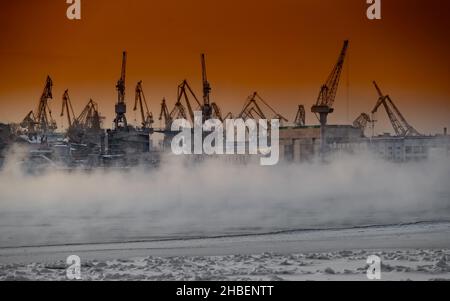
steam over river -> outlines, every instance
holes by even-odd
[[[450,188],[448,184],[450,165],[448,158],[432,158],[428,161],[404,164],[395,164],[382,161],[366,155],[341,157],[327,164],[314,163],[276,167],[240,166],[213,161],[187,167],[179,162],[166,162],[160,169],[149,172],[137,169],[129,172],[101,171],[91,173],[79,172],[50,172],[40,175],[31,176],[20,173],[13,157],[0,172],[0,247],[48,245],[134,241],[265,233],[287,230],[304,229],[349,228],[360,226],[411,223],[426,221],[450,221]]]

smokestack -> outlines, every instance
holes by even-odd
[[[447,127],[445,127],[444,130],[444,136],[447,136]]]

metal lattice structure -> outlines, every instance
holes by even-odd
[[[392,100],[389,95],[384,95],[379,87],[375,81],[373,83],[377,91],[379,98],[376,105],[372,111],[372,122],[375,123],[376,121],[374,116],[377,112],[380,106],[384,107],[396,135],[404,137],[409,136],[422,136],[414,127],[409,124],[398,108]]]
[[[62,97],[62,107],[60,116],[63,117],[65,113],[67,115],[68,123],[68,128],[71,128],[76,120],[75,114],[74,111],[70,98],[68,90],[65,90],[65,91]]]
[[[154,122],[153,115],[149,110],[143,89],[142,85],[142,81],[139,81],[136,87],[135,92],[135,100],[134,111],[137,111],[139,106],[141,118],[141,123],[142,129],[151,129]]]
[[[126,110],[127,112],[125,99],[126,81],[126,73],[127,53],[123,51],[122,61],[121,76],[117,83],[116,87],[118,94],[118,101],[115,107],[116,116],[114,120],[115,129],[118,130],[127,128],[128,126],[126,115]]]
[[[353,126],[362,130],[364,132],[367,127],[368,123],[372,122],[371,121],[371,119],[368,114],[364,113],[363,113],[353,122]]]
[[[312,107],[311,111],[317,115],[319,115],[318,119],[319,119],[321,127],[321,141],[320,152],[323,156],[327,149],[326,134],[326,130],[328,115],[334,112],[333,107],[337,92],[339,84],[341,74],[343,69],[346,56],[350,41],[346,40],[340,53],[338,60],[329,76],[326,81],[324,85],[323,84],[320,91],[315,105]]]
[[[49,105],[49,101],[53,98],[52,92],[53,82],[49,75],[47,76],[46,83],[37,108],[36,112],[30,111],[21,123],[22,127],[27,129],[29,134],[40,134],[44,136],[49,132],[53,132],[57,129],[57,125],[55,120],[53,118],[51,109]]]
[[[282,121],[289,122],[286,118],[277,112],[255,91],[251,96],[248,97],[246,102],[242,110],[238,116],[238,118],[241,118],[245,120],[250,119],[268,119],[266,114],[262,111],[262,106],[264,106],[270,110],[274,114],[273,118],[278,119]]]

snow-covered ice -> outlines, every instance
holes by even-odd
[[[83,280],[233,280],[239,281],[250,280],[338,280],[367,281],[366,273],[368,266],[366,262],[369,256],[376,255],[382,259],[382,280],[450,280],[450,223],[422,223],[406,225],[311,231],[293,231],[281,233],[220,237],[212,238],[101,244],[5,248],[0,249],[0,280],[66,280],[66,257],[73,254],[80,256],[82,263],[81,271]],[[422,246],[433,246],[432,250]]]
[[[450,281],[450,250],[392,250],[376,251],[357,250],[334,252],[284,255],[271,253],[252,255],[207,256],[175,257],[142,257],[123,260],[91,261],[84,262],[81,268],[83,280],[101,281],[105,280],[158,281],[263,281],[332,280],[367,281],[366,273],[367,269],[366,259],[370,255],[376,255],[382,258],[382,280],[445,280]],[[51,264],[40,263],[22,264],[12,264],[0,266],[0,280],[67,280],[64,261]]]

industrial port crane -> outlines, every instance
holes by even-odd
[[[320,115],[321,124],[327,125],[326,124],[328,114],[334,112],[333,105],[336,97],[337,91],[339,85],[340,77],[344,64],[349,42],[345,41],[337,62],[326,82],[321,88],[316,104],[312,108],[312,112]]]
[[[306,122],[306,113],[305,108],[303,105],[299,105],[298,109],[294,122],[296,126],[305,126]]]
[[[189,119],[193,123],[195,118],[194,113],[194,108],[201,110],[203,122],[212,118],[216,118],[223,121],[223,118],[219,106],[215,103],[210,101],[210,97],[211,87],[207,77],[206,62],[204,53],[201,55],[202,73],[203,95],[203,102],[201,103],[186,79],[178,86],[177,95],[177,100],[174,107],[170,113],[165,100],[162,101],[159,119],[160,121],[164,118],[166,130],[170,129],[173,120],[180,119]],[[191,103],[192,98],[196,102]],[[193,104],[197,106],[193,108]]]
[[[153,114],[149,112],[149,111],[145,96],[142,86],[142,81],[139,81],[136,87],[136,89],[134,111],[137,111],[138,107],[138,103],[139,105],[141,116],[141,121],[142,129],[148,129],[152,128],[153,122],[154,124]]]
[[[200,107],[200,103],[186,80],[184,80],[178,87],[178,92],[177,101],[173,109],[170,112],[165,99],[162,100],[159,121],[164,119],[165,129],[170,131],[173,120],[182,119],[188,120],[189,118],[192,123],[194,120],[194,112],[191,105],[189,95],[190,95],[195,99]],[[186,103],[188,109],[183,105],[182,100]]]
[[[40,100],[38,110],[36,115],[38,127],[42,132],[53,131],[57,129],[56,121],[52,118],[52,112],[49,106],[49,100],[53,98],[52,93],[53,81],[48,75],[46,82],[44,90]]]
[[[173,109],[169,114],[171,122],[173,122],[173,120],[182,119],[183,119],[187,120],[188,118],[186,113],[186,109],[182,103],[180,102],[182,101],[177,101]],[[192,119],[193,121],[193,118]]]
[[[202,71],[203,93],[203,105],[199,108],[201,108],[203,117],[203,122],[212,118],[222,121],[224,120],[220,109],[217,103],[210,101],[211,86],[208,80],[207,76],[206,63],[205,54],[201,54]]]
[[[67,131],[67,135],[72,143],[85,143],[90,139],[89,134],[98,135],[101,131],[102,118],[98,110],[98,105],[91,98],[90,100],[81,113],[74,121]]]
[[[60,116],[63,117],[65,113],[66,113],[68,121],[68,128],[71,128],[76,120],[75,114],[73,108],[68,91],[69,90],[65,90],[65,91],[62,98],[63,102],[62,103],[62,108]]]
[[[52,93],[52,89],[53,83],[51,78],[47,75],[45,86],[39,102],[38,107],[36,114],[32,111],[25,117],[21,124],[21,126],[28,129],[29,134],[38,133],[38,132],[45,135],[47,132],[51,132],[57,129],[56,121],[52,118],[52,112],[49,106],[49,101],[53,98]]]
[[[373,127],[376,121],[374,116],[382,104],[386,111],[386,112],[395,132],[396,135],[401,137],[412,136],[421,136],[421,134],[413,127],[408,123],[397,107],[392,100],[389,95],[384,95],[379,87],[375,81],[373,83],[378,94],[379,98],[376,105],[372,111],[372,121]]]
[[[317,115],[319,113],[319,119],[321,127],[321,154],[324,154],[326,150],[326,127],[327,123],[328,115],[334,112],[333,107],[337,92],[339,84],[340,78],[343,68],[347,51],[349,46],[349,41],[347,40],[345,41],[337,62],[326,82],[321,88],[316,104],[312,107],[311,111]]]
[[[102,118],[98,110],[98,104],[91,99],[90,100],[83,110],[81,114],[79,116],[76,121],[77,125],[78,125],[85,130],[101,130]]]
[[[250,96],[248,97],[246,102],[242,110],[238,116],[238,118],[241,118],[245,120],[249,118],[255,119],[254,118],[254,113],[260,117],[258,118],[265,119],[266,119],[266,117],[262,111],[256,100],[257,94],[257,92],[255,92]]]
[[[127,129],[128,125],[126,117],[126,109],[125,96],[126,84],[125,86],[126,80],[126,70],[127,54],[124,50],[122,60],[121,76],[117,83],[116,88],[118,92],[118,101],[115,108],[116,117],[114,121],[115,127],[116,130]]]
[[[194,120],[194,111],[192,105],[190,101],[191,97],[195,100],[196,103],[199,108],[203,108],[202,106],[200,102],[187,81],[188,80],[184,80],[178,87],[177,94],[177,101],[175,107],[170,114],[173,121],[180,118],[187,119],[188,115],[192,123]],[[187,108],[187,112],[189,115],[186,114],[186,109],[182,103],[183,98]],[[209,95],[208,98],[209,100]]]
[[[288,122],[288,120],[280,114],[275,111],[263,98],[262,99],[256,91],[250,96],[249,96],[242,110],[238,116],[238,118],[241,118],[245,120],[250,118],[255,120],[255,115],[260,119],[268,119],[262,110],[258,102],[260,102],[270,110],[274,115],[273,119],[279,119],[283,121]]]

